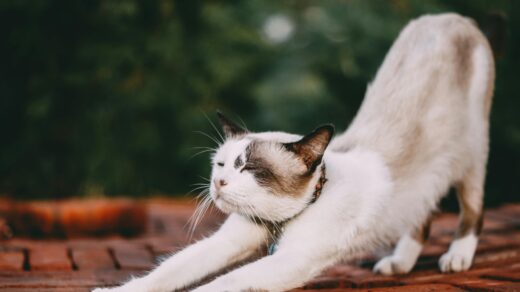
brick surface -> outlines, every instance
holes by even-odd
[[[394,287],[390,287],[370,289],[369,291],[378,292],[432,292],[437,291],[450,292],[467,291],[460,288],[451,285],[443,284],[431,284],[427,285],[414,285]]]
[[[358,277],[369,276],[373,275],[373,274],[370,269],[362,268],[357,266],[346,264],[338,264],[326,270],[321,274],[324,276],[341,278],[342,277]]]
[[[12,288],[4,289],[4,291],[15,292],[35,292],[35,290],[39,292],[90,292],[93,290],[90,288],[84,287],[64,288],[53,287],[49,288],[44,288],[40,287],[36,288],[16,288],[10,287]]]
[[[149,251],[141,247],[137,246],[114,246],[113,251],[114,255],[120,269],[132,269],[141,270],[148,269],[153,267],[152,255]]]
[[[64,245],[54,245],[50,246],[35,247],[29,250],[29,265],[31,271],[50,270],[72,270],[73,267],[71,259],[69,257],[67,247]]]
[[[72,256],[74,263],[78,270],[111,270],[116,268],[116,264],[112,257],[107,249],[92,249],[89,248],[85,249],[77,249],[72,251]]]
[[[23,270],[24,266],[24,255],[22,251],[0,251],[0,271],[19,271]]]
[[[372,288],[383,287],[400,286],[401,282],[397,278],[393,277],[381,276],[378,275],[374,276],[369,276],[349,279],[350,286],[357,288]]]
[[[131,273],[128,271],[101,271],[97,271],[71,271],[73,272],[56,271],[48,272],[50,271],[40,272],[41,271],[26,273],[28,272],[0,272],[0,291],[10,291],[7,289],[18,288],[39,288],[36,290],[47,288],[80,288],[85,287],[108,286],[114,285],[129,278]]]
[[[345,280],[337,277],[320,277],[311,281],[304,286],[304,289],[332,289],[348,287],[352,287],[352,286],[351,282]]]
[[[0,241],[0,291],[55,291],[59,292],[78,291],[89,291],[94,287],[115,285],[127,279],[132,275],[137,276],[150,269],[158,258],[179,250],[192,241],[207,235],[216,230],[225,217],[215,212],[206,216],[202,221],[191,239],[186,228],[188,219],[193,211],[194,205],[181,201],[163,200],[148,202],[149,217],[147,221],[148,231],[139,237],[126,238],[119,235],[100,238],[78,238],[66,240],[34,240],[16,237],[9,240]],[[354,291],[520,291],[520,203],[486,211],[483,231],[472,269],[463,273],[441,274],[438,270],[438,259],[448,248],[452,240],[458,218],[456,214],[440,214],[434,219],[431,236],[412,272],[406,275],[387,277],[373,274],[371,270],[378,258],[362,255],[360,261],[349,263],[340,263],[330,268],[301,288],[291,291],[329,291],[333,292]],[[38,218],[44,219],[48,217],[44,212],[49,204],[37,210],[43,210]],[[107,211],[111,208],[109,204],[105,204]]]
[[[511,270],[506,270],[502,271],[498,270],[497,272],[496,270],[485,274],[484,275],[483,277],[492,279],[496,280],[509,281],[516,282],[520,282],[520,269],[513,269]]]
[[[146,241],[146,246],[151,250],[153,254],[156,258],[159,257],[167,256],[183,247],[174,241],[168,238],[156,237],[154,237]]]

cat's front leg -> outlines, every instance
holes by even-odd
[[[237,214],[232,214],[215,234],[190,246],[174,255],[163,262],[154,270],[149,274],[141,278],[134,279],[119,287],[113,288],[102,288],[94,290],[96,292],[108,291],[119,292],[132,292],[136,291],[145,292],[163,292],[176,290],[190,285],[217,271],[242,260],[254,254],[258,247],[267,240],[267,232],[264,228]]]
[[[279,251],[273,255],[261,259],[220,277],[213,281],[192,291],[193,292],[221,292],[258,291],[284,291],[301,286],[306,282],[310,280],[325,268],[333,263],[337,257],[332,250],[327,250],[321,249],[317,252],[300,250],[288,251]]]

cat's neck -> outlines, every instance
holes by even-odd
[[[316,202],[322,194],[323,188],[327,181],[326,173],[326,169],[325,162],[322,162],[318,167],[319,174],[314,174],[315,178],[310,181],[314,181],[314,188],[312,189],[312,193],[304,207],[298,212],[290,217],[280,220],[270,220],[254,216],[248,216],[250,220],[258,224],[269,226],[273,226],[273,228],[278,228],[284,225],[298,216],[305,211],[308,207]],[[311,191],[310,187],[309,187],[306,192],[308,194],[303,196],[308,197],[309,192]]]

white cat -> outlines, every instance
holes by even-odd
[[[280,132],[250,133],[220,115],[226,139],[214,155],[210,194],[217,207],[231,215],[215,234],[192,245],[174,255],[145,277],[132,280],[121,287],[94,291],[171,291],[191,285],[211,274],[254,255],[259,250],[270,246],[270,254],[221,276],[192,291],[283,291],[300,286],[340,260],[347,260],[398,240],[394,253],[380,260],[373,270],[385,274],[407,273],[413,268],[428,234],[429,217],[451,185],[457,186],[461,212],[459,229],[448,251],[439,260],[441,272],[466,271],[471,265],[482,223],[482,199],[488,148],[488,122],[494,79],[494,62],[487,40],[470,20],[452,13],[434,16],[425,16],[413,21],[401,32],[368,90],[362,107],[348,130],[332,140],[333,126],[322,126],[304,137]]]

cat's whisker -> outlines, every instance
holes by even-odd
[[[188,231],[188,241],[190,242],[192,239],[195,230],[198,225],[203,217],[206,209],[207,209],[207,204],[208,206],[211,201],[211,197],[209,196],[209,192],[203,190],[199,196],[204,196],[200,203],[197,206],[197,207],[192,215],[188,221],[189,228]]]
[[[249,132],[249,129],[248,129],[246,124],[243,119],[242,120],[239,116],[238,118],[240,121],[241,125],[245,130]]]
[[[201,221],[206,215],[207,212],[211,205],[212,200],[210,196],[206,195],[206,198],[205,196],[203,207],[199,217],[198,220],[194,226],[191,233],[190,240],[193,235],[195,228]]]
[[[207,115],[203,112],[203,114],[212,127],[219,136],[222,143],[224,143],[225,139],[222,134],[217,128],[215,125]]]
[[[196,147],[191,147],[191,149],[201,149],[208,150],[212,150],[216,151],[218,149],[214,148],[205,146],[194,146]]]
[[[217,151],[217,149],[210,147],[193,147],[191,148],[199,151],[195,153],[200,153],[200,151],[215,152]]]
[[[223,144],[219,141],[219,140],[212,136],[202,131],[194,131],[194,132],[202,135],[210,139],[219,146]]]
[[[207,186],[211,185],[207,182],[201,182],[199,183],[194,183],[190,185],[193,186],[197,186],[202,185]]]
[[[203,150],[196,153],[189,157],[189,159],[191,159],[199,155],[210,152],[215,152],[215,150],[213,149],[205,149],[207,150]]]
[[[188,193],[193,193],[193,192],[201,189],[205,189],[209,187],[208,185],[200,185],[202,186],[198,186],[190,190]],[[201,195],[199,194],[195,197],[199,197]]]

